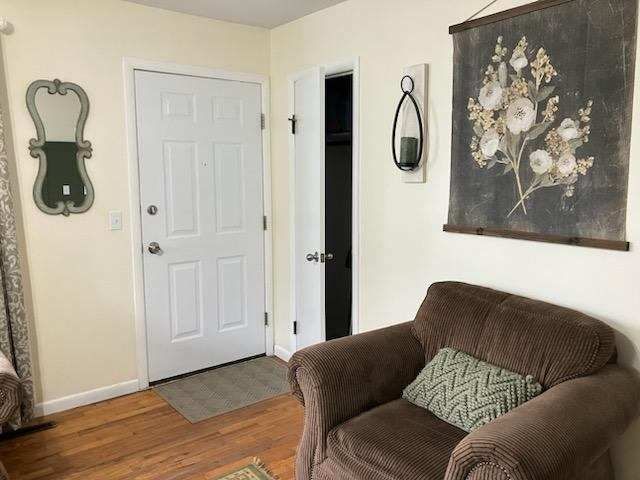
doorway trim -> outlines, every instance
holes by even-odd
[[[266,75],[235,72],[204,67],[152,61],[130,57],[123,57],[123,65],[126,138],[127,154],[128,158],[130,227],[131,235],[134,306],[134,315],[136,335],[136,357],[139,391],[149,388],[146,317],[145,306],[142,237],[142,224],[136,114],[135,79],[135,70],[227,80],[259,84],[261,88],[261,108],[266,122],[262,132],[262,170],[263,192],[263,211],[267,219],[266,228],[263,233],[264,257],[265,307],[268,318],[268,323],[265,328],[265,346],[267,355],[273,355],[274,345],[273,292],[273,250],[271,188],[270,125],[269,107],[270,103],[269,81]]]
[[[360,244],[361,181],[360,174],[361,170],[360,117],[360,57],[354,57],[343,61],[319,65],[323,70],[325,78],[329,76],[351,71],[353,76],[353,92],[352,99],[353,103],[352,160],[352,336],[360,332],[360,273],[361,267],[360,258],[361,242]],[[290,333],[290,355],[297,351],[297,337],[293,332],[293,322],[296,318],[296,284],[294,251],[295,239],[295,180],[294,173],[295,151],[294,136],[288,133],[289,211],[289,239],[292,253],[289,257],[290,267],[290,278],[289,289],[291,297],[289,308],[289,324],[287,328]],[[288,117],[294,114],[294,82],[310,70],[306,69],[288,76]]]

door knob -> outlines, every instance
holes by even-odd
[[[324,253],[324,258],[326,261],[330,261],[334,259],[334,254],[330,253],[326,253],[325,255]]]
[[[157,206],[153,205],[149,205],[147,209],[147,213],[150,215],[156,215],[158,211],[158,210]]]
[[[313,254],[310,253],[306,255],[306,260],[310,262],[318,262],[319,260],[319,256],[318,252],[316,252]]]
[[[151,242],[148,246],[148,250],[151,254],[158,255],[162,254],[162,250],[158,242]]]

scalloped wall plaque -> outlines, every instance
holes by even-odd
[[[37,137],[29,141],[30,156],[39,159],[39,168],[33,188],[34,201],[40,210],[47,214],[68,216],[72,213],[84,213],[92,206],[94,199],[94,190],[85,168],[85,160],[92,157],[91,143],[84,139],[84,129],[89,111],[89,100],[84,90],[77,84],[56,80],[35,80],[28,88],[26,98],[27,107],[35,125]]]

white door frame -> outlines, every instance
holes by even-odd
[[[126,56],[123,60],[123,68],[125,95],[125,108],[130,201],[130,223],[133,265],[134,309],[136,336],[136,349],[139,390],[149,388],[146,317],[145,308],[143,258],[142,241],[142,224],[138,158],[138,148],[136,118],[135,85],[135,70],[142,70],[163,73],[237,81],[259,84],[261,88],[262,112],[265,118],[265,128],[262,132],[263,179],[263,206],[264,214],[267,218],[267,227],[264,233],[265,310],[268,315],[268,323],[265,329],[266,336],[265,341],[267,355],[273,355],[274,342],[273,295],[272,217],[271,204],[271,165],[270,158],[269,81],[266,75],[233,72],[203,67],[151,61]]]
[[[361,149],[360,140],[360,81],[359,56],[344,61],[321,65],[324,70],[325,77],[349,71],[353,72],[352,103],[353,112],[352,139],[352,335],[360,332],[360,223],[360,208],[361,204],[360,187],[360,153]],[[290,293],[291,297],[289,325],[291,352],[297,351],[297,339],[293,331],[293,323],[296,319],[296,300],[295,237],[295,178],[292,174],[294,171],[295,153],[294,135],[288,134],[289,178],[289,218],[290,240]],[[289,110],[289,116],[294,114],[294,82],[309,71],[308,70],[294,74],[288,76]]]

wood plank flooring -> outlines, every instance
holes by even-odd
[[[278,397],[194,424],[189,423],[154,392],[150,390],[45,417],[60,424],[54,429],[0,442],[0,457],[13,480],[212,480],[246,464],[254,457],[262,459],[271,470],[283,480],[293,479],[293,460],[296,447],[302,431],[303,409],[291,395]]]

